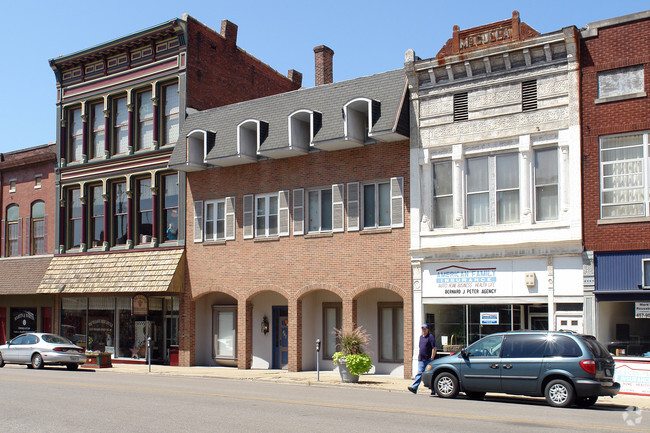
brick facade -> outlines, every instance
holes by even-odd
[[[227,168],[216,168],[188,174],[187,221],[188,238],[193,230],[193,202],[235,196],[236,241],[195,243],[190,240],[186,245],[188,268],[186,301],[190,291],[198,304],[206,294],[227,293],[238,305],[238,368],[251,368],[253,333],[260,332],[256,323],[252,323],[252,311],[256,296],[266,291],[281,294],[288,304],[289,370],[303,370],[302,345],[312,346],[312,341],[302,341],[301,330],[306,321],[314,321],[316,312],[303,307],[303,298],[317,291],[325,291],[340,299],[342,306],[342,327],[348,330],[360,324],[357,320],[357,305],[359,297],[371,290],[378,289],[397,295],[403,304],[404,320],[404,360],[410,359],[412,340],[411,330],[412,303],[409,249],[409,192],[408,179],[409,143],[403,142],[375,144],[356,149],[315,153],[287,159],[261,161],[251,164]],[[334,184],[369,181],[400,176],[404,177],[404,228],[311,235],[296,235],[267,239],[243,239],[243,195],[260,194],[302,188],[326,187]],[[406,363],[403,375],[411,377],[410,363]],[[205,327],[206,323],[196,323],[196,327]],[[193,313],[188,305],[186,314]]]
[[[644,97],[597,104],[593,102],[598,96],[598,72],[627,66],[644,65],[645,90],[646,94],[650,93],[650,19],[646,19],[597,28],[597,37],[583,38],[581,44],[581,111],[583,154],[583,224],[585,249],[593,251],[616,251],[650,249],[650,225],[648,221],[611,224],[599,224],[600,214],[600,173],[599,138],[606,135],[637,131],[650,131],[650,97]]]

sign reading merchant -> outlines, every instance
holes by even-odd
[[[143,316],[148,314],[148,300],[146,296],[141,294],[137,294],[132,299],[132,315],[141,315]]]
[[[11,308],[11,339],[21,334],[28,332],[34,332],[37,330],[36,313],[36,308]]]

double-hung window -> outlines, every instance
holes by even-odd
[[[308,231],[316,233],[319,232],[327,232],[332,230],[332,188],[323,188],[325,189],[312,190],[308,191]]]
[[[32,204],[31,213],[31,224],[30,231],[31,235],[30,244],[30,255],[36,255],[45,254],[45,206],[44,202],[39,200]]]
[[[151,242],[153,218],[153,210],[151,184],[151,179],[149,176],[148,178],[138,179],[136,183],[137,187],[136,193],[137,197],[136,234],[139,244],[147,244]]]
[[[453,223],[453,198],[452,193],[453,189],[452,174],[452,161],[441,161],[433,163],[433,175],[434,181],[433,185],[434,203],[434,227],[439,228],[445,228],[452,227]]]
[[[225,200],[221,200],[205,201],[205,226],[204,230],[205,240],[208,241],[225,240]]]
[[[367,229],[385,227],[391,227],[391,188],[389,180],[384,182],[363,183],[363,228]]]
[[[128,217],[127,210],[128,203],[126,182],[117,182],[113,184],[113,232],[112,243],[114,246],[119,245],[125,245],[127,240]]]
[[[19,245],[20,247],[20,229],[19,210],[19,206],[15,204],[8,206],[6,210],[6,249],[5,256],[10,257],[20,255]]]
[[[473,226],[495,224],[515,223],[519,221],[519,157],[517,152],[498,155],[477,157],[467,159],[466,170],[467,200],[467,226]]]
[[[137,94],[137,141],[136,146],[138,150],[147,149],[151,148],[153,144],[153,112],[152,91],[145,91]]]
[[[256,195],[255,200],[255,237],[263,237],[278,236],[278,193],[274,194]]]
[[[160,177],[163,188],[162,203],[163,208],[162,215],[163,219],[164,239],[166,241],[177,241],[178,237],[179,222],[178,217],[179,190],[178,179],[178,174],[171,174]]]
[[[162,90],[163,105],[162,110],[162,145],[173,144],[176,142],[179,132],[179,105],[178,84],[174,83],[163,87]]]
[[[100,158],[104,156],[105,144],[105,118],[103,112],[103,102],[91,104],[90,115],[91,113],[91,158]]]
[[[104,238],[104,211],[103,188],[102,184],[89,187],[90,219],[90,228],[89,232],[90,236],[90,247],[98,247],[102,246]]]
[[[120,154],[127,153],[128,149],[128,118],[127,101],[126,96],[113,99],[113,154]]]
[[[81,191],[78,187],[69,191],[68,226],[68,249],[77,248],[81,246],[82,222],[82,214]]]
[[[69,153],[68,157],[70,162],[78,161],[82,161],[83,144],[83,124],[81,114],[81,108],[76,108],[69,111],[69,132],[68,136],[69,140]]]
[[[534,169],[535,193],[535,217],[537,221],[558,220],[558,214],[559,188],[558,165],[558,149],[554,147],[552,148],[544,148],[535,150],[535,165]]]
[[[648,186],[648,162],[650,141],[648,132],[613,136],[601,137],[600,142],[601,186],[601,218],[622,218],[649,215],[648,208],[648,199],[649,195]]]

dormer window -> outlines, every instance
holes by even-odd
[[[300,110],[289,115],[289,147],[308,150],[316,132],[320,129],[322,118],[321,113],[308,110]]]
[[[192,166],[203,167],[205,163],[205,159],[209,151],[208,146],[208,132],[203,130],[192,130],[187,136],[187,165]]]
[[[372,126],[373,114],[378,114],[373,112],[373,101],[365,98],[361,98],[348,102],[344,107],[345,137],[348,140],[355,141],[363,145],[368,139],[369,135],[372,131]]]
[[[258,153],[262,143],[266,137],[268,129],[268,123],[257,120],[250,119],[243,122],[238,125],[238,134],[237,139],[238,151],[240,154],[253,155]]]

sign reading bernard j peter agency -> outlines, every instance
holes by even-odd
[[[531,291],[525,286],[525,272],[542,272],[546,266],[545,260],[525,259],[521,261],[506,260],[494,261],[443,263],[429,263],[423,264],[423,282],[422,293],[423,297],[471,297],[480,298],[518,296],[530,295]],[[541,294],[546,292],[546,287],[534,287],[534,294]]]

